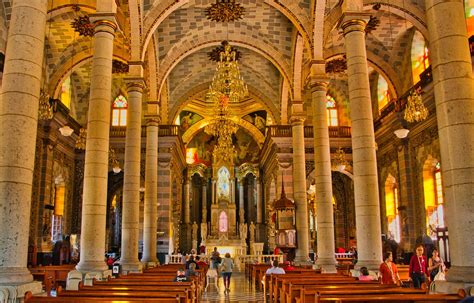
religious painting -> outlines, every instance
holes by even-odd
[[[235,164],[240,165],[247,162],[256,163],[258,160],[259,148],[257,142],[244,130],[241,127],[237,132],[233,141],[236,151],[234,161]]]
[[[228,231],[228,219],[227,215],[223,210],[220,214],[219,219],[219,232],[223,233]]]
[[[218,174],[217,186],[217,190],[219,200],[220,199],[230,200],[230,174],[229,170],[225,167],[221,167],[218,171],[217,176]]]
[[[187,130],[191,126],[197,122],[203,119],[203,117],[196,113],[195,113],[188,111],[182,111],[179,115],[177,123],[178,124],[180,125],[183,132]]]
[[[267,112],[265,111],[256,111],[254,112],[249,114],[241,118],[251,123],[256,127],[264,134],[265,134],[266,122],[267,116]]]

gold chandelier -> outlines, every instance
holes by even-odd
[[[341,172],[344,171],[348,163],[346,159],[345,153],[343,149],[340,147],[336,150],[335,155],[333,161],[333,166],[336,170]]]
[[[241,76],[236,55],[238,54],[233,50],[228,41],[223,41],[222,43],[224,50],[219,53],[219,60],[215,75],[209,88],[209,91],[207,95],[207,99],[212,102],[219,102],[219,100],[222,96],[226,96],[229,102],[234,103],[238,102],[248,95],[248,89]]]
[[[428,116],[429,113],[428,110],[423,103],[421,96],[419,92],[420,91],[415,90],[408,96],[407,101],[407,105],[405,110],[404,119],[408,122],[419,122],[425,120]]]

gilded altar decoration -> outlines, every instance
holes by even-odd
[[[234,0],[216,0],[216,3],[212,4],[205,11],[208,20],[219,22],[231,22],[236,21],[242,18],[246,9]]]
[[[94,35],[94,24],[90,22],[90,18],[86,15],[87,16],[80,16],[76,18],[75,18],[73,22],[71,22],[71,26],[73,27],[75,32],[78,32],[80,36],[91,37]]]
[[[85,150],[86,148],[86,147],[87,129],[81,127],[79,135],[75,143],[75,148],[79,150]]]
[[[333,166],[336,170],[341,172],[344,171],[348,163],[346,159],[345,153],[343,149],[340,147],[339,147],[336,152],[333,161]]]
[[[39,120],[48,120],[52,119],[53,115],[53,109],[50,102],[50,97],[48,93],[45,90],[41,89],[40,94],[39,103],[38,116]]]
[[[409,95],[407,99],[407,103],[405,111],[404,118],[407,122],[419,122],[424,120],[428,117],[429,111],[425,106],[421,97],[420,91],[416,90]]]
[[[229,43],[227,41],[223,41],[220,46],[217,47],[211,50],[212,51],[208,53],[209,60],[216,62],[219,62],[221,57],[221,53],[225,53],[225,45]],[[241,52],[236,49],[235,47],[231,46],[231,52],[234,52],[235,54],[235,59],[236,61],[240,60],[242,56]]]

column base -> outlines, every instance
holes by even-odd
[[[142,268],[144,269],[153,268],[159,265],[160,264],[159,261],[149,261],[141,260]]]
[[[317,268],[320,268],[322,273],[335,273],[337,272],[336,267],[336,260],[333,258],[318,258],[315,264]]]
[[[43,293],[42,284],[40,281],[33,281],[31,282],[15,284],[0,284],[0,292],[3,292],[9,295],[4,302],[24,302],[24,299],[26,292],[30,292],[34,295],[37,295]]]
[[[306,256],[296,255],[294,261],[295,265],[300,266],[304,266],[313,265],[313,263],[309,257],[310,256]]]
[[[0,267],[0,285],[12,285],[29,283],[33,281],[33,277],[30,272],[26,267],[21,268],[17,267]]]
[[[109,268],[108,267],[104,261],[81,261],[77,264],[76,269],[84,274],[90,272],[101,272],[105,271]]]
[[[121,266],[121,270],[123,274],[134,273],[142,273],[143,269],[142,263],[138,262],[139,261],[135,262],[120,261]]]
[[[380,267],[380,264],[383,262],[380,260],[358,260],[356,264],[354,269],[358,271],[361,267],[365,267],[369,270],[371,271],[378,272]]]

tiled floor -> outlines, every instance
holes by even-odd
[[[216,302],[237,302],[242,303],[247,302],[256,303],[260,303],[264,302],[264,296],[262,291],[256,291],[255,287],[251,286],[249,282],[245,278],[244,273],[234,272],[231,279],[230,291],[228,295],[224,293],[224,288],[222,276],[219,280],[219,290],[217,290],[214,284],[209,285],[207,291],[202,298],[201,302],[205,303]]]

